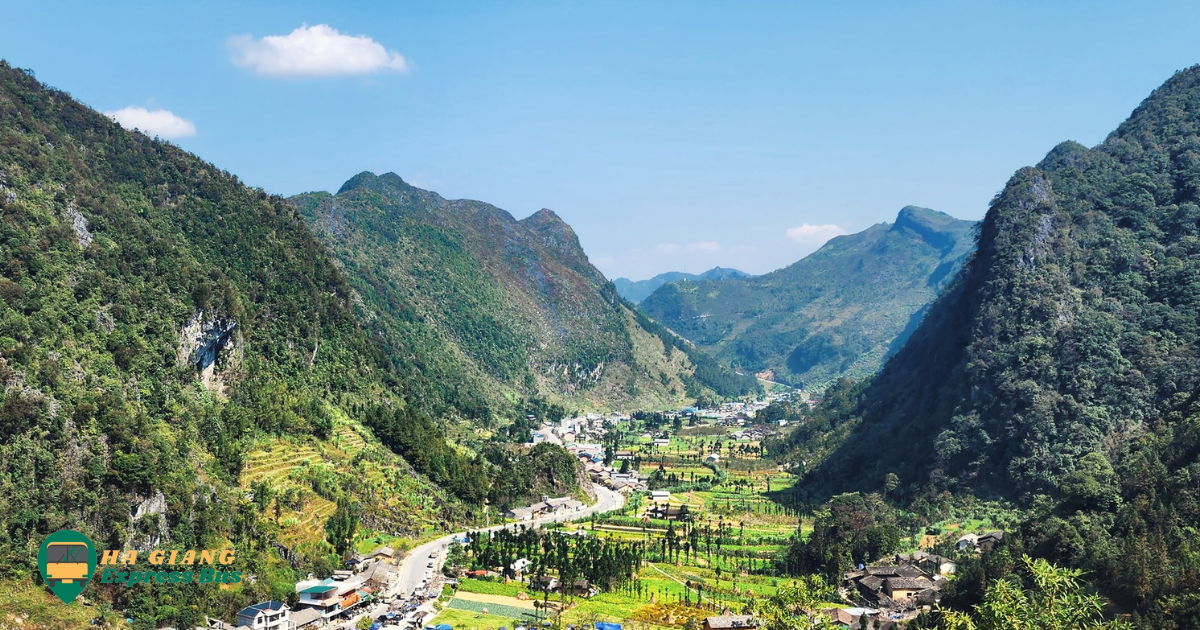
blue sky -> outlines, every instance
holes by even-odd
[[[334,189],[360,170],[389,171],[448,197],[482,199],[522,217],[548,206],[574,226],[592,261],[606,274],[641,279],[666,270],[701,271],[718,264],[760,273],[794,262],[832,235],[890,220],[907,203],[931,207],[964,218],[978,218],[1014,169],[1034,163],[1062,139],[1095,145],[1172,72],[1200,62],[1200,3],[1012,2],[430,2],[206,2],[172,3],[0,2],[0,56],[101,111],[158,112],[154,125],[183,147],[275,194]],[[300,39],[329,47],[309,50]]]

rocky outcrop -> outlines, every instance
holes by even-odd
[[[191,364],[199,373],[206,387],[219,393],[225,388],[216,370],[218,361],[224,352],[230,355],[230,359],[236,358],[240,353],[241,345],[235,333],[237,322],[234,318],[206,317],[204,311],[197,311],[188,321],[181,330],[177,350],[177,361],[179,365]]]

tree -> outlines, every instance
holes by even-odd
[[[326,539],[340,557],[345,558],[350,548],[356,532],[359,520],[360,508],[356,503],[352,503],[343,497],[338,497],[337,506],[334,513],[329,516],[325,524]]]
[[[900,485],[900,478],[894,473],[890,472],[886,474],[884,488],[885,492],[885,496],[894,491]]]
[[[747,612],[756,617],[760,624],[759,630],[793,630],[797,628],[810,628],[822,630],[834,628],[832,620],[818,611],[820,603],[836,597],[835,590],[818,575],[808,575],[793,581],[791,585],[779,588],[776,594],[769,597],[754,599],[747,607]]]
[[[947,630],[1008,630],[1014,628],[1033,630],[1119,630],[1131,627],[1122,620],[1105,621],[1102,614],[1103,604],[1098,595],[1086,589],[1080,580],[1082,570],[1057,567],[1042,558],[1034,560],[1025,555],[1022,560],[1029,575],[1027,588],[1016,575],[996,582],[988,589],[982,604],[974,607],[973,613],[950,611],[943,613]]]

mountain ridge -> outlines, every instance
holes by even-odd
[[[775,380],[797,387],[820,389],[844,375],[861,378],[874,372],[901,343],[926,305],[935,298],[947,278],[973,246],[972,223],[932,210],[908,205],[899,212],[895,223],[879,223],[857,233],[835,237],[798,262],[764,275],[741,279],[666,283],[638,305],[641,310],[739,370],[766,374]]]
[[[950,494],[1006,499],[1029,510],[1016,534],[1031,553],[1087,572],[1118,610],[1131,611],[1130,621],[1144,628],[1193,628],[1200,624],[1198,556],[1200,417],[1200,161],[1200,65],[1176,73],[1148,97],[1101,143],[1091,149],[1070,141],[1057,145],[1035,166],[1019,169],[991,203],[979,230],[978,249],[954,277],[907,342],[870,381],[837,384],[801,427],[776,447],[806,469],[798,491],[811,501],[844,491],[867,492],[895,488],[894,500],[910,500],[915,510]]]
[[[409,377],[431,381],[430,390],[440,390],[435,407],[452,408],[490,423],[494,410],[509,409],[510,416],[523,417],[520,400],[543,398],[577,409],[610,408],[635,404],[658,408],[682,404],[698,397],[724,396],[758,386],[747,382],[734,389],[702,382],[694,376],[698,352],[651,332],[630,313],[613,286],[589,261],[573,229],[549,208],[518,220],[504,210],[481,201],[445,199],[435,192],[414,188],[395,175],[363,172],[347,181],[338,194],[306,193],[292,198],[320,240],[334,253],[361,297],[360,316],[389,345],[392,356],[422,356],[422,367]],[[455,388],[440,387],[438,382],[455,381]],[[731,373],[718,380],[735,382]]]
[[[753,277],[751,274],[734,269],[717,266],[699,274],[674,271],[661,273],[651,278],[639,281],[635,281],[622,277],[614,279],[613,282],[621,296],[636,305],[664,283],[685,280],[717,280],[729,278],[736,278]]]

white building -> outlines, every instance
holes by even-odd
[[[290,608],[285,603],[274,601],[268,601],[245,607],[237,613],[237,622],[239,626],[244,626],[253,630],[291,630],[291,623],[289,617]]]

